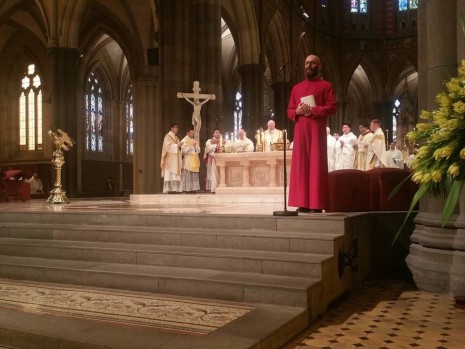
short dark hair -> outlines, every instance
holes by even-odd
[[[349,127],[349,128],[353,128],[352,127],[350,123],[343,123],[342,126],[346,126],[345,125]]]
[[[187,133],[191,132],[189,131],[194,131],[194,128],[193,127],[189,127],[186,132]]]
[[[170,129],[175,127],[179,127],[180,126],[176,123],[171,123],[170,125]]]
[[[213,132],[217,131],[218,130],[221,134],[221,129],[219,128],[215,128]]]
[[[360,128],[360,126],[365,128],[369,128],[369,124],[366,122],[364,122],[359,125]]]

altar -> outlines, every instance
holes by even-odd
[[[219,176],[219,183],[215,193],[218,194],[283,194],[284,190],[283,186],[284,182],[284,170],[283,166],[284,160],[284,155],[282,151],[270,151],[268,152],[253,152],[231,153],[216,153],[212,155],[216,160]],[[292,151],[286,151],[286,164],[289,184],[289,174],[292,155]]]

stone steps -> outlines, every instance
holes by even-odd
[[[309,307],[309,299],[317,299],[321,291],[321,279],[328,273],[334,278],[337,262],[334,256],[345,239],[343,228],[347,225],[342,216],[329,217],[297,217],[290,219],[281,217],[250,215],[203,215],[200,220],[198,215],[183,215],[153,213],[100,211],[95,213],[83,212],[0,212],[0,276],[33,280],[166,293],[218,299]],[[325,308],[325,304],[317,304],[317,308]]]
[[[220,271],[209,269],[180,268],[163,266],[141,265],[71,260],[66,260],[0,255],[0,277],[16,279],[110,288],[205,298],[264,304],[273,304],[307,308],[309,292],[319,291],[320,283],[318,279],[248,273]]]
[[[274,251],[303,253],[314,253],[331,255],[335,253],[335,241],[343,237],[343,233],[337,230],[326,232],[313,232],[257,230],[212,229],[198,228],[183,229],[160,227],[144,227],[71,224],[16,223],[0,222],[0,237],[8,237],[15,238],[84,241],[107,242],[133,244],[150,244],[180,246],[203,247],[232,249]]]
[[[161,340],[160,347],[186,348],[258,348],[279,348],[325,310],[329,302],[342,293],[346,287],[338,277],[337,252],[348,243],[347,231],[352,231],[355,224],[343,215],[316,215],[287,218],[249,214],[238,215],[184,214],[146,212],[135,210],[107,210],[101,207],[95,213],[87,206],[69,205],[64,212],[43,209],[36,210],[0,211],[0,278],[65,284],[91,288],[95,287],[251,303],[259,309],[218,331],[221,335],[216,340],[217,330],[204,342],[200,339],[188,340],[171,337]],[[48,329],[24,330],[19,323],[36,323],[39,319],[16,312],[17,326],[10,326],[8,320],[0,315],[0,344],[19,345],[18,338],[38,342],[35,347],[58,348],[144,348],[133,340],[131,345],[124,345],[110,337],[115,328],[83,322],[83,328],[97,328],[96,333],[102,332],[91,340],[79,341],[79,333],[68,333],[61,338],[53,337]],[[2,341],[6,335],[11,341]],[[152,340],[160,340],[160,335]]]
[[[252,273],[302,277],[317,278],[322,278],[322,264],[327,263],[332,256],[319,254],[225,249],[184,246],[110,243],[107,242],[69,241],[6,238],[0,238],[0,255],[6,255],[55,259],[76,260],[113,263],[183,267]]]

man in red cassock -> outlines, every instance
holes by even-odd
[[[337,107],[331,83],[321,78],[321,63],[319,57],[310,54],[305,61],[305,73],[306,79],[294,86],[292,90],[287,112],[289,118],[295,122],[293,151],[290,177],[289,206],[298,207],[297,212],[320,212],[328,207],[328,178],[326,129],[328,116],[336,112]]]

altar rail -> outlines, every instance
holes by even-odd
[[[219,184],[216,190],[216,194],[237,194],[241,193],[254,194],[278,194],[283,193],[284,175],[283,171],[284,155],[282,151],[274,151],[270,152],[255,152],[233,153],[222,153],[214,154],[219,171]],[[288,179],[292,155],[292,151],[286,151],[286,158]]]

